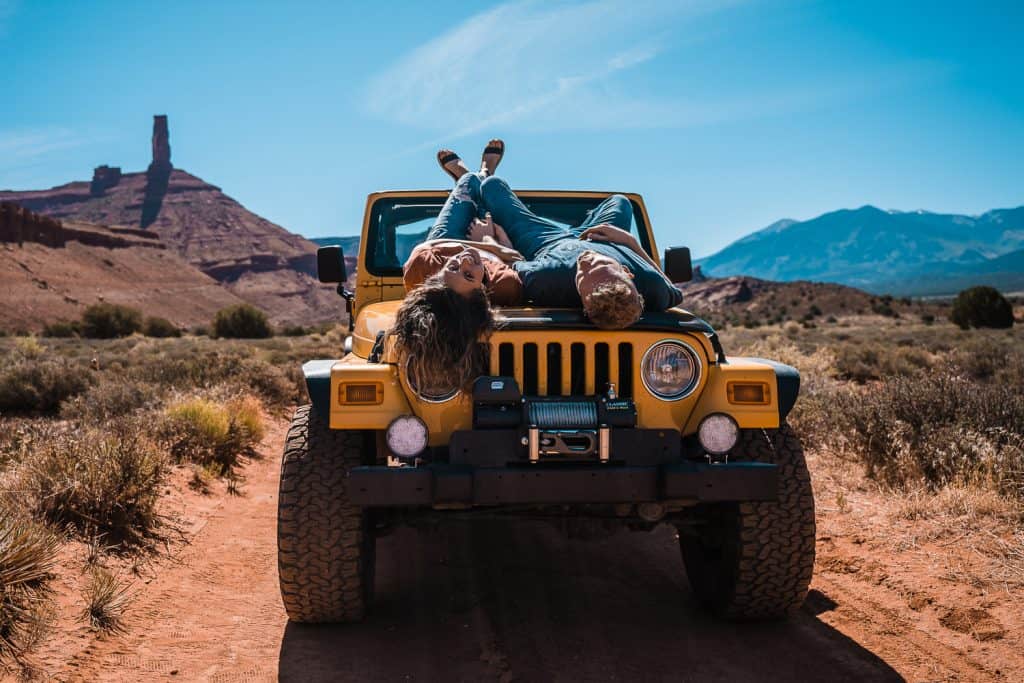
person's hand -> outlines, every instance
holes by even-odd
[[[511,241],[502,226],[492,221],[493,229],[494,227],[495,238],[498,243],[509,248],[514,248]]]
[[[494,232],[493,225],[486,222],[475,217],[470,224],[468,237],[471,241],[480,242],[484,242],[488,238],[494,238]]]
[[[602,224],[588,228],[580,234],[580,240],[591,241],[606,242],[622,244],[632,248],[636,243],[636,239],[629,233],[621,229],[609,224]]]
[[[470,226],[469,235],[470,240],[481,242],[488,241],[486,237],[502,245],[510,245],[507,235],[501,226],[493,221],[492,215],[488,212],[483,220],[474,218]]]

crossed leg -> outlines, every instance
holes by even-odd
[[[460,177],[441,210],[425,239],[430,240],[447,238],[461,240],[467,239],[470,224],[478,214],[478,206],[481,201],[481,174],[466,172]]]
[[[532,260],[541,249],[568,236],[573,237],[573,232],[554,222],[536,215],[519,199],[504,180],[498,177],[492,176],[485,179],[481,184],[480,195],[484,205],[490,212],[494,221],[503,227],[514,248],[528,260]]]

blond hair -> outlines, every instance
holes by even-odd
[[[623,329],[635,323],[643,312],[644,300],[631,280],[618,280],[599,284],[583,302],[585,312],[594,325],[603,329]]]

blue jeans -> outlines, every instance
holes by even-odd
[[[605,222],[628,232],[631,226],[633,208],[628,199],[621,195],[612,195],[590,211],[586,220],[579,226],[568,228],[532,213],[514,193],[503,179],[493,176],[480,183],[479,193],[483,204],[491,213],[494,221],[503,227],[514,247],[527,260],[533,260],[542,251],[565,239],[578,239],[581,233],[591,227]]]
[[[469,227],[472,219],[483,214],[480,208],[482,176],[477,173],[465,173],[457,182],[427,235],[425,240],[430,240],[446,238],[461,240],[467,239]]]

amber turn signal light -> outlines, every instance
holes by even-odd
[[[376,382],[372,383],[342,383],[339,387],[339,403],[343,405],[378,405],[382,403],[383,399],[383,387],[381,383]]]
[[[757,382],[753,383],[743,382],[727,382],[727,394],[729,403],[740,405],[766,405],[770,403],[770,390],[766,383]]]

